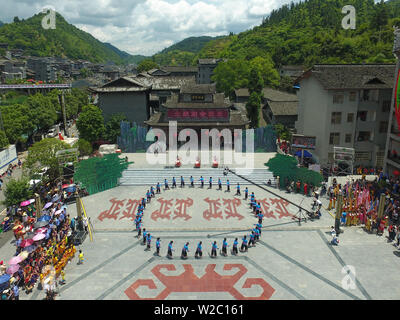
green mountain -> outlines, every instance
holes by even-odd
[[[247,31],[209,42],[198,54],[196,58],[226,58],[244,60],[248,61],[257,57],[264,57],[271,58],[276,67],[283,65],[300,65],[311,66],[317,63],[393,63],[395,59],[392,53],[393,41],[393,24],[400,25],[400,0],[383,1],[375,4],[373,0],[308,0],[294,4],[284,5],[279,9],[273,10],[269,16],[264,18],[261,25]],[[341,11],[345,5],[353,5],[356,10],[356,30],[350,29],[346,30],[342,28],[342,21],[345,16]]]
[[[112,50],[123,60],[124,64],[131,64],[129,63],[137,64],[148,57],[141,55],[132,55],[124,51],[119,50],[118,48],[109,43],[103,43],[105,46]]]
[[[183,40],[161,51],[160,53],[167,53],[176,50],[197,53],[210,41],[221,37],[200,36],[202,37],[190,37]]]
[[[68,23],[60,14],[56,13],[56,29],[46,29],[42,28],[41,21],[45,14],[39,13],[30,18],[23,20],[18,19],[12,23],[3,24],[0,28],[0,43],[8,43],[10,48],[17,48],[24,49],[26,55],[39,56],[48,56],[67,57],[73,59],[81,59],[88,60],[95,63],[101,63],[111,61],[117,64],[123,64],[132,57],[126,53],[121,55],[122,51],[117,51],[109,45],[105,44],[98,40],[88,33],[83,31]]]
[[[196,65],[197,63],[196,57],[199,52],[212,41],[218,39],[225,38],[222,36],[216,37],[204,36],[199,37],[190,37],[183,40],[171,46],[164,49],[157,54],[153,55],[152,59],[159,65],[186,65],[184,66]]]

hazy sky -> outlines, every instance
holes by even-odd
[[[278,8],[282,5],[291,2],[291,0],[120,0],[116,1],[104,0],[89,0],[85,1],[77,0],[12,0],[0,0],[0,20],[4,22],[11,22],[14,16],[27,19],[47,6],[51,6],[65,18],[68,22],[89,33],[101,41],[111,43],[120,49],[133,54],[151,55],[185,38],[192,36],[211,35],[209,36],[225,35],[231,32],[237,33],[248,29],[260,24],[264,16],[268,15],[272,9]]]

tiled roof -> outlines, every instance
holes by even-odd
[[[262,91],[265,99],[272,101],[281,102],[298,101],[298,98],[296,94],[293,94],[277,90],[270,88],[264,88]]]
[[[387,89],[392,89],[394,85],[395,64],[351,64],[345,65],[337,64],[335,65],[316,65],[311,69],[303,74],[297,81],[298,82],[313,75],[320,82],[325,89]]]
[[[170,97],[168,98],[166,102],[166,103],[162,105],[166,108],[221,108],[228,108],[232,105],[229,101],[225,99],[225,97],[223,93],[217,93],[213,95],[213,102],[179,102],[179,96],[178,94],[174,94]]]
[[[246,116],[238,112],[230,112],[230,122],[212,122],[214,121],[206,122],[193,122],[177,121],[177,127],[207,127],[212,126],[218,128],[225,128],[231,126],[245,126],[250,122]],[[149,120],[143,122],[146,124],[153,127],[166,127],[169,125],[169,121],[165,117],[164,113],[159,112],[152,115]]]
[[[268,104],[272,112],[275,116],[286,116],[297,115],[298,113],[298,103],[297,101],[289,102],[290,101],[284,102],[279,102],[270,101]]]
[[[165,66],[160,68],[163,69],[161,70],[168,72],[182,72],[193,73],[197,73],[198,69],[197,67],[189,66]]]
[[[182,93],[204,94],[211,93],[216,93],[216,85],[214,84],[200,84],[192,83],[188,83],[183,86],[182,87],[180,91]]]

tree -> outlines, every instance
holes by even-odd
[[[274,128],[276,132],[278,137],[282,140],[290,141],[290,133],[288,129],[282,124],[276,124],[274,127]]]
[[[9,142],[5,133],[5,131],[1,130],[0,131],[0,149],[2,149],[6,148],[9,144]]]
[[[93,149],[91,143],[81,138],[74,144],[74,148],[78,148],[81,157],[82,156],[86,156],[90,155],[93,151]]]
[[[48,167],[48,172],[47,170],[49,180],[54,180],[60,176],[60,173],[58,161],[56,156],[56,152],[72,148],[65,142],[55,138],[46,138],[42,140],[33,144],[28,150],[28,156],[25,163],[25,167],[30,170],[31,175],[35,175],[44,167]]]
[[[250,121],[250,127],[253,128],[257,128],[259,127],[260,115],[260,111],[259,113],[261,103],[261,99],[258,93],[253,91],[250,95],[249,100],[246,105],[247,114]]]
[[[248,87],[250,95],[253,93],[257,93],[260,97],[261,96],[263,88],[264,88],[264,82],[260,72],[257,67],[253,66],[254,67],[251,67],[249,76]]]
[[[248,81],[248,77],[249,69],[248,64],[246,61],[238,59],[232,59],[225,62],[220,62],[214,70],[212,78],[213,81],[216,82],[216,87],[218,92],[223,92],[227,97],[234,98],[234,90],[240,88],[247,87]]]
[[[155,62],[154,61],[149,59],[144,59],[146,60],[141,61],[138,66],[137,68],[137,72],[140,73],[146,71],[148,71],[155,68],[159,68],[159,65]]]
[[[26,140],[22,138],[23,134],[28,135],[32,133],[35,127],[31,116],[31,111],[27,105],[23,104],[17,104],[11,105],[1,106],[2,117],[3,117],[4,128],[8,141],[12,144],[16,143],[19,141],[23,141]]]
[[[279,74],[276,69],[275,70],[274,64],[270,56],[265,56],[263,57],[259,56],[257,57],[256,57],[250,61],[250,68],[254,68],[254,69],[258,70],[259,74],[261,77],[263,82],[263,86],[272,87],[277,87],[279,84]]]
[[[121,135],[121,131],[120,126],[121,121],[126,121],[127,119],[125,115],[120,113],[119,114],[115,114],[110,118],[106,124],[106,129],[105,136],[106,140],[107,140],[113,143],[117,143],[117,138]]]
[[[33,123],[40,129],[47,129],[56,123],[58,117],[57,116],[55,105],[55,100],[50,97],[44,96],[40,93],[31,96],[27,99],[26,103],[30,109]]]
[[[29,180],[27,177],[23,177],[20,179],[11,179],[6,185],[4,192],[5,199],[2,203],[8,207],[14,205],[19,205],[23,201],[30,199],[33,195],[33,191],[29,187]]]
[[[79,136],[84,139],[92,143],[101,138],[102,138],[105,132],[104,120],[101,109],[93,105],[88,105],[83,107],[83,109],[79,116],[76,124],[79,131]]]

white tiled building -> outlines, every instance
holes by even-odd
[[[388,131],[386,144],[384,164],[384,171],[392,175],[395,169],[400,171],[400,130],[397,121],[395,113],[395,90],[393,90],[392,100],[391,105],[389,123],[392,124],[388,127]],[[398,92],[400,92],[400,29],[396,29],[395,34],[394,47],[393,52],[397,59],[396,70],[394,74],[395,84],[394,88],[396,88],[396,82],[399,88]],[[398,101],[400,101],[400,97],[397,97]]]
[[[368,166],[383,166],[386,140],[390,112],[390,106],[393,88],[393,76],[395,69],[395,65],[381,64],[355,64],[345,65],[337,64],[335,65],[316,65],[311,69],[305,72],[298,80],[300,87],[298,94],[299,101],[298,112],[298,120],[296,124],[297,133],[309,136],[316,136],[316,150],[312,151],[321,164],[333,163],[333,146],[355,148],[355,165],[361,164]]]

